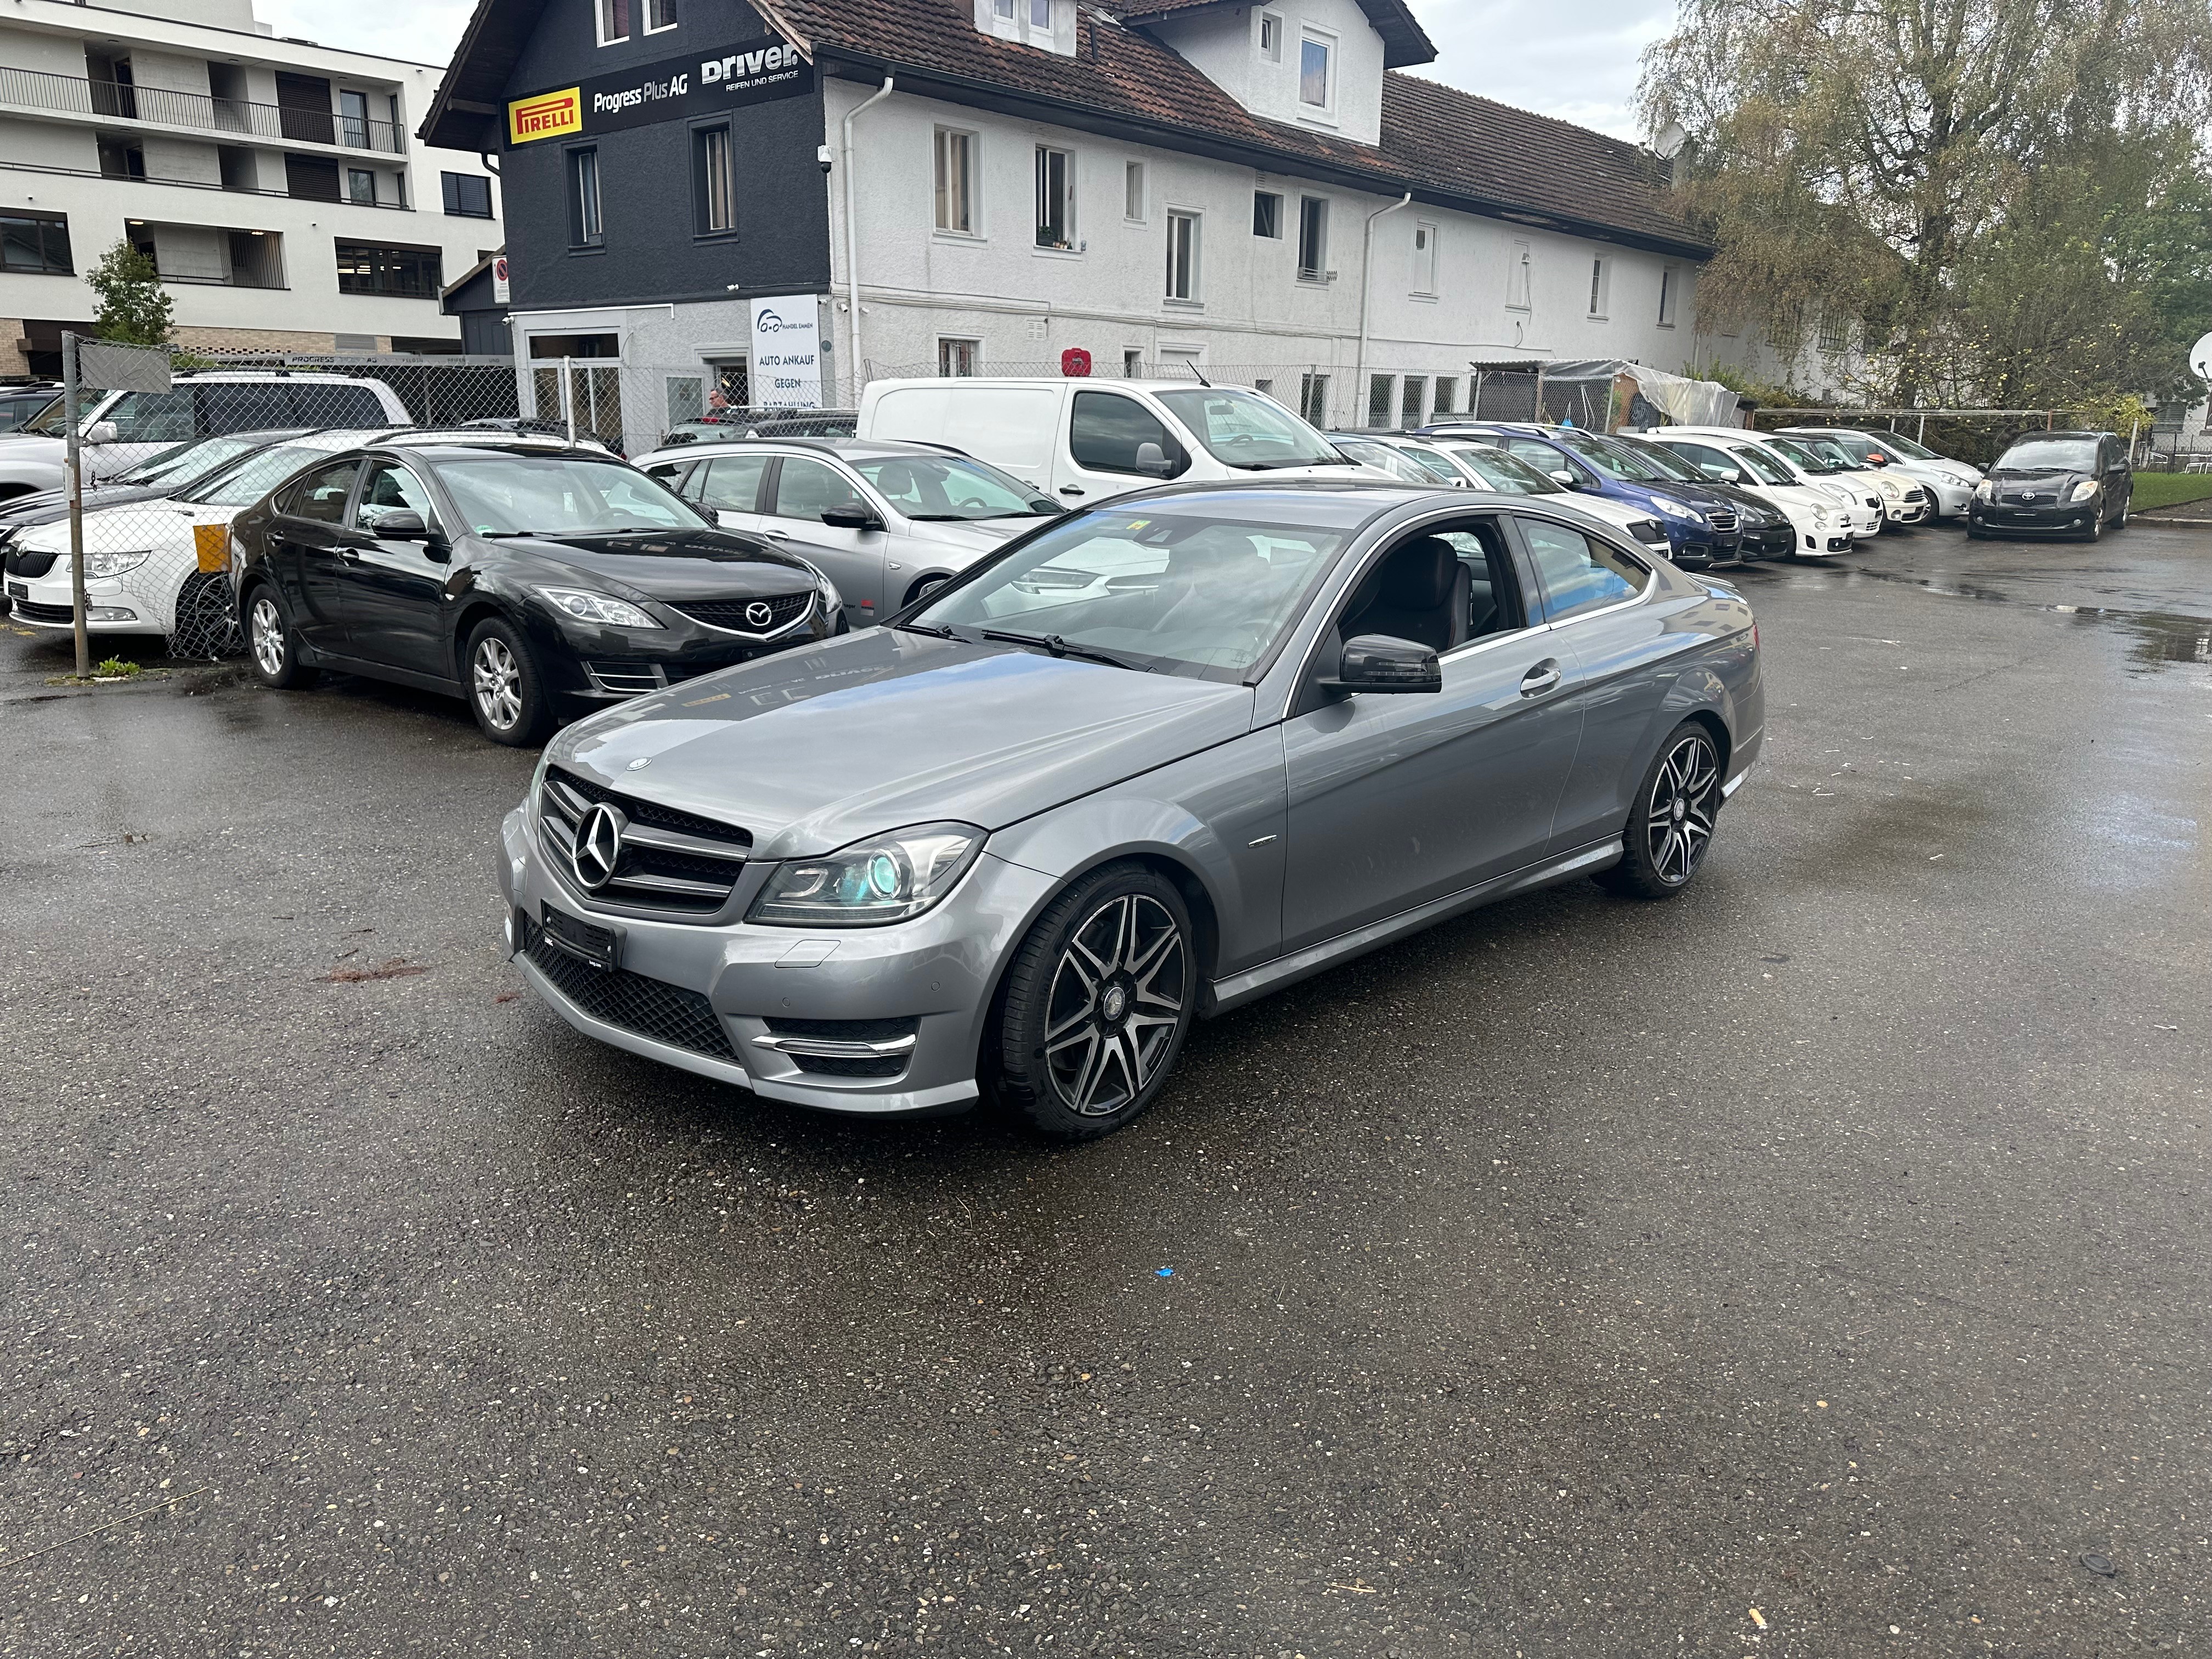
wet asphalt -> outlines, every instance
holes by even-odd
[[[1502,903],[1202,1028],[1161,1107],[1104,1145],[1049,1151],[992,1115],[890,1126],[811,1116],[591,1044],[534,1004],[498,952],[493,836],[532,760],[481,743],[459,704],[355,682],[272,695],[218,671],[85,693],[47,685],[66,648],[0,629],[0,1656],[290,1656],[1191,1655],[1340,1656],[1966,1654],[2033,1659],[2203,1650],[2212,1640],[2212,1367],[2207,803],[2212,800],[2212,527],[2136,526],[2096,547],[1974,544],[1940,530],[1888,538],[1842,566],[1744,572],[1768,660],[1770,746],[1690,895],[1644,907],[1581,884]]]

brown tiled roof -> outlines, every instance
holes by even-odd
[[[1358,0],[1363,9],[1386,46],[1386,67],[1397,68],[1432,62],[1438,54],[1433,44],[1404,0]],[[1182,14],[1243,5],[1248,0],[1122,0],[1122,3],[1109,5],[1109,10],[1125,22],[1141,23]]]

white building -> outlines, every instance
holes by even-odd
[[[810,295],[822,301],[834,366],[824,396],[850,400],[864,379],[890,374],[1053,374],[1073,347],[1105,376],[1181,363],[1268,388],[1330,423],[1400,424],[1464,409],[1476,369],[1618,357],[1681,373],[1692,360],[1695,274],[1709,251],[1668,207],[1664,163],[1637,147],[1399,72],[1436,54],[1402,0],[905,0],[895,8],[819,0],[483,0],[424,133],[442,144],[502,146],[519,352],[619,359],[630,436],[695,404],[703,375],[745,389],[747,300]],[[665,382],[666,407],[639,388],[641,374]]]
[[[0,376],[58,373],[60,332],[88,330],[97,302],[81,278],[121,239],[153,256],[175,301],[176,341],[207,350],[458,350],[459,325],[440,311],[439,290],[501,242],[495,184],[477,155],[424,149],[408,131],[434,94],[441,69],[273,38],[244,0],[141,0],[128,7],[10,0],[0,13]]]

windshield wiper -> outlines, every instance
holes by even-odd
[[[890,624],[900,631],[907,631],[945,640],[958,641],[960,636],[949,628],[916,622],[899,622]]]
[[[980,629],[980,636],[987,640],[1024,645],[1043,649],[1056,659],[1072,657],[1137,672],[1153,672],[1148,667],[1103,650],[1076,644],[1056,634],[1041,636],[1001,630]]]

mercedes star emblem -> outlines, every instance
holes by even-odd
[[[766,602],[756,601],[748,605],[744,614],[748,623],[757,629],[764,629],[772,622],[773,613],[771,607]]]
[[[601,802],[590,807],[577,827],[570,864],[578,880],[586,890],[595,892],[605,887],[613,877],[622,853],[623,839],[627,823],[623,812],[611,804]]]

